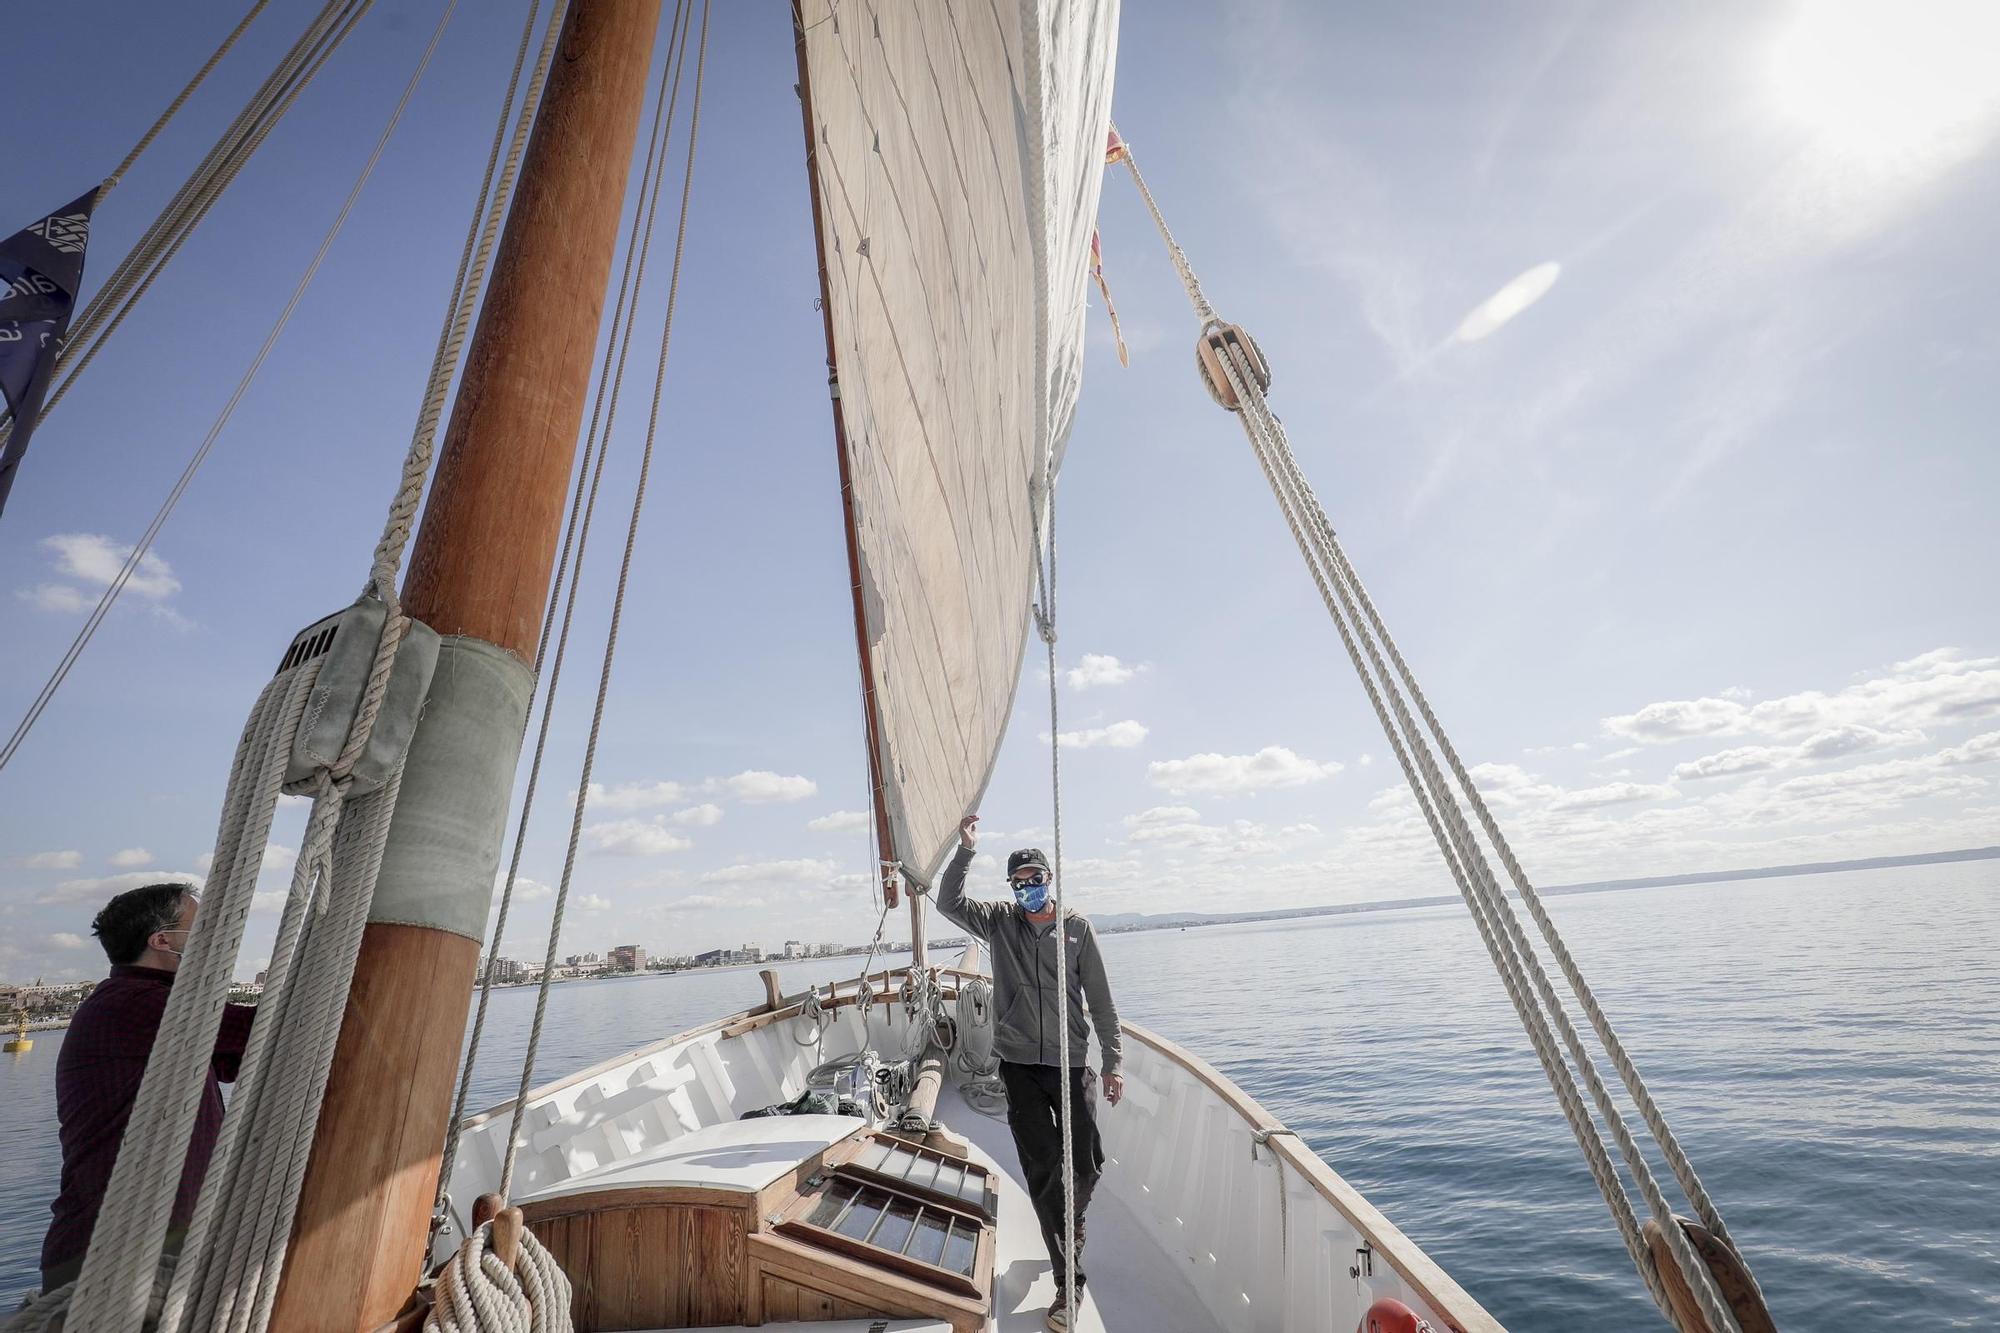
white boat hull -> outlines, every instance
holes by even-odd
[[[1386,1296],[1401,1300],[1441,1331],[1499,1333],[1500,1325],[1296,1137],[1211,1066],[1145,1029],[1126,1024],[1126,1100],[1098,1113],[1108,1163],[1090,1214],[1089,1297],[1079,1325],[1088,1330],[1223,1330],[1227,1333],[1353,1333],[1370,1303]],[[514,1181],[516,1202],[572,1192],[595,1178],[631,1183],[618,1165],[756,1109],[797,1098],[815,1065],[868,1047],[898,1055],[914,1037],[893,974],[876,974],[865,1006],[856,982],[845,983],[830,1023],[816,1036],[795,1005],[734,1015],[579,1072],[530,1094]],[[989,1329],[1039,1328],[1054,1285],[1005,1124],[977,1113],[949,1087],[938,1104],[938,1118],[1004,1176]],[[497,1187],[511,1102],[472,1117],[462,1134],[450,1188],[453,1227],[438,1240],[438,1259],[457,1245],[474,1198]],[[966,1014],[960,1028],[976,1064],[981,1034]],[[946,1006],[956,1003],[951,974],[946,974]]]

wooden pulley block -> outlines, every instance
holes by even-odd
[[[1219,321],[1212,321],[1203,330],[1197,344],[1197,367],[1207,391],[1219,405],[1232,412],[1241,411],[1241,405],[1224,367],[1232,360],[1231,351],[1241,351],[1243,363],[1247,363],[1250,376],[1261,392],[1267,392],[1272,382],[1269,366],[1257,344],[1241,327]]]
[[[1701,1225],[1677,1215],[1676,1221],[1715,1281],[1716,1287],[1733,1313],[1742,1333],[1776,1333],[1776,1327],[1753,1276],[1735,1251]],[[1711,1329],[1669,1248],[1665,1232],[1650,1218],[1643,1224],[1642,1233],[1654,1264],[1667,1291],[1675,1322],[1683,1333],[1719,1333]]]

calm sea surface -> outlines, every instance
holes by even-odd
[[[2000,1327],[2000,864],[1988,862],[1563,897],[1551,909],[1748,1255],[1785,1331]],[[1205,1055],[1294,1128],[1514,1331],[1576,1333],[1659,1328],[1468,918],[1459,911],[1424,909],[1290,923],[1109,936],[1104,949],[1122,1012]],[[557,986],[539,1069],[547,1079],[759,1001],[752,970]],[[62,1033],[44,1032],[28,1055],[0,1057],[0,1295],[29,1287],[59,1163],[53,1119],[53,1073]],[[476,1104],[511,1096],[534,992],[498,993]],[[788,989],[853,969],[846,961],[785,968]]]

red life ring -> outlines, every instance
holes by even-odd
[[[1369,1307],[1357,1329],[1357,1333],[1435,1333],[1434,1327],[1402,1302],[1392,1298],[1381,1298]]]

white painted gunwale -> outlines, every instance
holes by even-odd
[[[1429,1309],[1453,1333],[1507,1333],[1503,1326],[1415,1243],[1267,1109],[1207,1061],[1144,1026],[1124,1020],[1120,1031],[1201,1083],[1260,1142],[1330,1206]],[[534,1089],[527,1096],[531,1106],[566,1090],[634,1066],[649,1057],[717,1033],[726,1041],[798,1015],[803,995],[785,997],[777,1007],[754,1006],[610,1058]],[[907,965],[833,983],[830,996],[839,1005],[858,1003],[866,988],[867,1004],[887,1004],[900,1000],[899,980],[908,972]],[[462,1137],[513,1111],[513,1098],[469,1117],[460,1128]],[[955,1000],[957,979],[982,975],[962,968],[942,968],[944,999]]]

